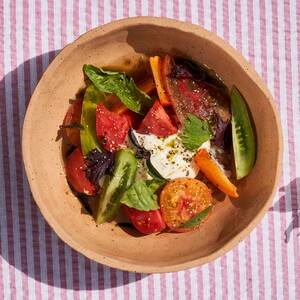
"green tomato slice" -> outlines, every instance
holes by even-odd
[[[85,92],[83,101],[81,119],[82,131],[81,129],[80,133],[81,146],[84,157],[92,150],[97,149],[101,152],[101,148],[96,135],[95,120],[96,110],[97,106],[100,102],[105,101],[105,94],[101,92],[92,84],[87,87]]]
[[[235,86],[233,86],[231,92],[231,104],[232,122],[231,120],[232,128],[232,139],[233,143],[234,157],[236,172],[236,178],[240,179],[248,175],[253,167],[255,162],[256,152],[256,145],[254,133],[248,111],[244,97],[241,94]]]
[[[97,224],[103,223],[113,218],[121,205],[120,201],[122,197],[124,192],[131,186],[134,181],[136,175],[137,167],[137,161],[134,154],[132,150],[128,149],[121,149],[116,152],[115,157],[115,165],[114,170],[112,176],[106,176],[105,181],[100,193],[97,208],[94,217]]]

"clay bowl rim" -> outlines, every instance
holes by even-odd
[[[235,49],[226,42],[213,33],[206,30],[199,26],[189,23],[166,18],[154,17],[133,17],[119,20],[97,27],[85,33],[79,37],[73,42],[64,47],[47,68],[36,87],[31,97],[26,113],[23,126],[22,139],[22,151],[25,170],[33,197],[39,208],[43,216],[51,227],[60,238],[72,248],[89,258],[97,262],[108,266],[127,271],[146,273],[161,273],[178,271],[202,265],[212,261],[229,251],[248,236],[252,230],[256,227],[271,205],[276,191],[281,170],[283,146],[282,137],[282,131],[279,116],[272,96],[268,89],[254,69],[246,59]],[[182,263],[169,265],[162,267],[146,265],[142,265],[121,261],[86,250],[82,245],[71,239],[68,235],[47,209],[47,205],[43,200],[42,196],[38,192],[37,185],[37,181],[32,179],[34,176],[30,159],[30,147],[28,147],[30,139],[30,121],[34,106],[38,104],[34,99],[36,94],[43,82],[43,78],[55,68],[57,64],[61,62],[67,54],[74,50],[78,44],[85,42],[96,36],[100,37],[114,31],[131,26],[137,26],[140,25],[148,25],[161,26],[194,34],[196,38],[202,38],[210,41],[223,50],[228,55],[239,64],[265,95],[268,102],[270,103],[276,122],[275,126],[279,134],[279,147],[278,151],[275,182],[270,195],[264,206],[260,210],[248,225],[239,233],[233,237],[221,248],[206,256]]]

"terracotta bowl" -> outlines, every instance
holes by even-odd
[[[141,17],[122,20],[102,26],[88,32],[62,50],[48,68],[34,91],[27,111],[23,129],[23,155],[26,171],[33,196],[47,222],[64,242],[91,259],[103,264],[120,269],[147,273],[176,271],[201,265],[211,261],[222,255],[234,247],[250,233],[258,223],[271,205],[280,172],[282,149],[281,128],[272,97],[263,82],[245,59],[225,42],[211,33],[197,26],[168,19]],[[215,211],[206,224],[198,231],[180,234],[168,233],[138,237],[132,236],[113,224],[105,224],[97,227],[90,216],[83,213],[81,205],[72,193],[66,181],[61,148],[63,144],[55,141],[57,130],[63,119],[69,104],[68,100],[73,98],[80,87],[84,86],[82,66],[86,63],[102,66],[122,66],[130,71],[140,66],[143,56],[162,52],[182,55],[205,64],[216,71],[223,79],[228,87],[235,84],[246,98],[253,117],[257,135],[257,159],[254,169],[248,177],[237,184],[241,199],[232,201],[228,199],[217,204]]]

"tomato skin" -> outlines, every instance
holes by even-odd
[[[82,104],[82,100],[77,100],[73,102],[75,103],[70,104],[70,105],[64,119],[63,124],[65,126],[77,124],[80,124],[81,120]],[[78,128],[63,128],[67,142],[77,147],[80,147],[80,129]]]
[[[183,124],[186,118],[188,113],[192,113],[201,119],[210,121],[214,121],[220,118],[224,123],[228,124],[230,120],[229,95],[220,88],[220,82],[216,86],[216,80],[206,73],[209,71],[199,69],[196,72],[196,69],[188,67],[188,64],[179,61],[167,54],[162,61],[162,79],[168,96],[172,103],[172,105],[180,123]]]
[[[158,100],[157,99],[143,120],[141,124],[138,129],[139,134],[140,133],[149,134],[153,134],[159,137],[166,137],[170,135],[177,133],[177,129],[172,122],[172,121]]]
[[[121,145],[125,140],[128,131],[130,127],[127,117],[114,112],[109,111],[104,105],[103,103],[99,103],[96,110],[96,129],[97,137],[99,141],[103,146],[105,150],[113,152],[119,149]]]
[[[76,148],[67,158],[65,166],[66,170],[66,174],[68,181],[70,184],[77,192],[86,194],[87,195],[93,195],[96,193],[97,189],[88,179],[85,172],[86,166],[82,152],[80,148]]]
[[[142,211],[137,210],[133,208],[130,208],[124,205],[121,206],[123,210],[134,226],[138,231],[144,234],[148,234],[160,232],[165,229],[166,226],[163,220],[161,215],[160,210]]]
[[[191,228],[180,228],[180,226],[212,204],[212,200],[211,192],[205,184],[199,180],[190,178],[177,178],[167,183],[160,194],[160,205],[163,219],[168,227],[172,230],[179,232],[184,232],[194,230],[200,226],[196,226]]]

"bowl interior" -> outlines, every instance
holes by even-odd
[[[45,73],[37,87],[31,100],[26,117],[23,135],[23,149],[25,165],[30,185],[35,199],[48,222],[63,240],[85,255],[99,262],[123,269],[147,272],[174,271],[206,262],[228,250],[237,243],[254,227],[271,202],[278,175],[281,150],[280,132],[277,118],[271,103],[272,99],[264,86],[248,64],[231,48],[213,35],[197,27],[173,21],[143,18],[117,22],[94,30],[84,35],[61,52]],[[80,202],[72,195],[66,180],[61,152],[61,142],[55,142],[57,130],[63,119],[69,104],[68,100],[73,98],[80,87],[84,86],[82,66],[86,63],[102,66],[119,66],[123,69],[130,71],[139,69],[143,63],[145,55],[156,54],[162,52],[182,55],[205,64],[216,71],[230,88],[234,83],[245,97],[252,114],[257,134],[257,159],[254,169],[248,177],[238,183],[240,200],[226,200],[218,204],[214,213],[203,228],[199,231],[181,234],[168,233],[139,237],[134,237],[113,224],[105,224],[97,227],[91,217],[83,213]]]

